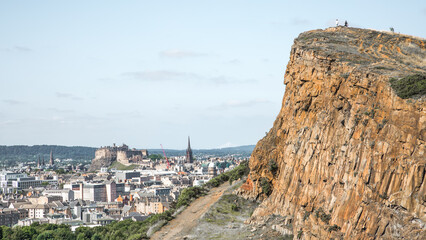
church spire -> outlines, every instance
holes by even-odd
[[[188,135],[188,147],[186,151],[186,163],[193,163],[193,157],[192,150],[190,144],[190,138]]]

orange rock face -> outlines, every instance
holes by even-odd
[[[245,183],[241,186],[241,189],[244,191],[250,191],[252,190],[254,186],[253,187],[253,183],[250,178],[248,178]]]
[[[389,82],[391,77],[402,77],[416,73],[426,74],[426,43],[424,39],[363,29],[338,27],[324,30],[318,30],[302,33],[294,42],[284,81],[286,87],[281,110],[268,134],[258,142],[250,160],[250,178],[239,190],[243,196],[262,201],[261,205],[253,214],[251,221],[261,221],[267,216],[274,214],[292,217],[293,234],[305,239],[343,238],[348,239],[391,239],[403,237],[407,239],[426,239],[426,185],[425,180],[426,156],[426,102],[424,97],[405,100],[396,95]],[[269,182],[272,191],[268,196],[263,192],[262,183]],[[271,167],[272,161],[278,165],[278,171]]]

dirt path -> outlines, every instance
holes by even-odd
[[[211,190],[206,196],[201,197],[197,199],[174,219],[167,224],[154,234],[150,239],[157,240],[171,240],[182,239],[191,232],[192,229],[197,225],[200,218],[204,213],[208,211],[211,206],[217,201],[230,186],[228,181],[220,186]]]

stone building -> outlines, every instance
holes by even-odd
[[[139,199],[137,199],[135,203],[136,211],[142,214],[146,215],[153,214],[151,213],[157,214],[162,213],[168,210],[170,206],[169,207],[170,203],[174,200],[169,196],[153,196],[149,197],[143,197]]]
[[[142,163],[142,160],[147,158],[148,156],[148,151],[146,150],[141,150],[131,149],[130,151],[126,145],[122,145],[126,147],[125,148],[121,150],[117,151],[117,161],[125,165],[128,165],[133,164]]]
[[[122,164],[126,165],[135,164],[141,164],[143,159],[147,159],[148,155],[148,151],[146,149],[142,150],[130,149],[127,145],[123,144],[122,146],[116,146],[114,143],[113,146],[107,146],[99,148],[95,152],[95,157],[92,161],[89,171],[99,170],[102,167],[109,167],[112,163],[116,161]]]
[[[23,205],[22,208],[27,210],[28,212],[28,217],[31,218],[45,218],[45,215],[49,212],[49,208],[48,204],[26,204],[28,205]]]
[[[20,218],[20,214],[18,210],[14,209],[4,208],[6,209],[0,209],[0,226],[2,225],[6,226],[11,227],[16,224],[17,224]]]

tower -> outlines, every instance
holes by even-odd
[[[38,168],[40,168],[40,156],[38,156],[37,167]]]
[[[50,161],[49,163],[52,167],[54,163],[53,160],[53,153],[51,150],[50,155]]]
[[[44,155],[42,161],[42,166],[45,166],[45,162]]]
[[[193,163],[193,157],[192,150],[190,144],[190,139],[188,135],[188,147],[186,151],[186,163]]]
[[[208,166],[208,175],[212,178],[216,176],[217,176],[217,170],[215,164],[213,162],[209,162],[211,163]]]

